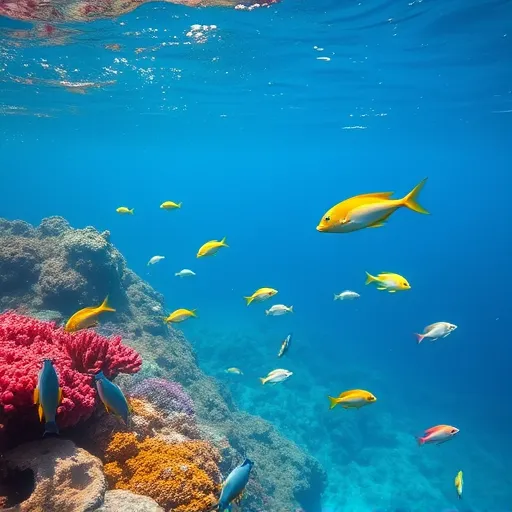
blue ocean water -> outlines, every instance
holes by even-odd
[[[223,381],[241,408],[270,420],[285,434],[318,458],[330,477],[323,512],[413,511],[512,511],[510,332],[509,267],[511,248],[509,207],[512,127],[512,3],[508,1],[415,0],[284,2],[264,9],[191,8],[160,3],[148,4],[115,19],[58,25],[59,32],[41,35],[41,25],[0,18],[0,166],[1,216],[36,223],[48,215],[63,215],[74,226],[107,229],[132,268],[165,295],[168,310],[197,307],[199,318],[183,324],[183,331],[196,349],[202,369]],[[314,229],[324,213],[336,203],[355,194],[393,190],[399,198],[425,177],[429,178],[419,201],[432,213],[429,217],[400,209],[384,227],[347,234],[323,234]],[[329,410],[327,397],[352,388],[370,389],[379,400],[363,410]],[[365,286],[365,272],[393,271],[408,277],[412,290],[392,295]],[[294,306],[294,315],[266,317],[268,303],[245,306],[244,297],[263,285],[280,290],[275,302]],[[447,423],[461,429],[457,437],[447,445],[418,447],[414,437],[430,426]],[[458,324],[456,332],[437,343],[416,344],[413,333],[438,320]],[[295,372],[286,383],[263,388],[257,378],[280,366]],[[226,236],[229,247],[212,258],[194,258],[202,243]],[[333,292],[355,289],[362,297],[354,302],[333,302]],[[452,481],[461,468],[465,474],[464,499],[458,501]],[[292,331],[292,348],[281,361],[276,357],[281,341]],[[165,212],[157,208],[165,199],[184,203],[181,210]],[[114,210],[120,205],[136,208],[133,216],[120,217]],[[173,273],[191,267],[197,277],[180,280]],[[194,23],[207,26],[200,37],[189,34]],[[145,263],[157,253],[167,258],[151,268]],[[225,374],[229,366],[241,367],[243,376]],[[104,46],[120,44],[119,52]]]

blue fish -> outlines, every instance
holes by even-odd
[[[59,435],[59,429],[55,419],[57,408],[62,399],[62,389],[59,385],[58,377],[52,362],[50,359],[44,359],[42,368],[39,372],[37,386],[34,391],[33,398],[33,402],[38,405],[38,411],[40,422],[45,421],[45,427],[44,436],[49,435]]]
[[[234,502],[239,503],[243,496],[244,491],[249,479],[251,470],[254,464],[252,461],[246,458],[242,464],[233,469],[224,482],[223,485],[220,498],[218,503],[212,507],[209,511],[217,510],[220,512],[224,512],[226,509],[231,510],[230,504]]]
[[[114,383],[107,379],[103,372],[99,371],[95,376],[96,384],[99,396],[106,408],[107,412],[111,411],[122,418],[126,425],[128,425],[130,409],[129,405],[121,389]]]

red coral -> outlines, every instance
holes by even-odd
[[[0,432],[10,431],[9,427],[22,424],[25,430],[38,424],[37,410],[32,401],[33,391],[37,384],[37,376],[44,358],[52,358],[63,392],[63,399],[57,411],[57,422],[61,428],[72,426],[90,417],[95,407],[95,390],[92,377],[88,373],[101,369],[110,379],[121,372],[131,374],[138,371],[142,363],[140,355],[134,350],[123,345],[119,337],[108,339],[90,331],[80,331],[76,333],[68,333],[51,322],[45,322],[11,312],[0,314]]]

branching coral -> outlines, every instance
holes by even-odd
[[[218,467],[220,456],[216,449],[207,441],[188,441],[176,444],[171,444],[156,438],[148,438],[141,442],[137,441],[134,433],[115,433],[107,449],[106,456],[105,473],[112,488],[128,490],[151,497],[167,510],[175,512],[203,512],[217,500],[220,478]]]
[[[51,322],[45,322],[11,312],[0,314],[0,425],[4,434],[23,422],[25,432],[38,424],[37,412],[33,405],[33,391],[36,386],[38,373],[44,358],[52,359],[59,378],[59,383],[63,390],[63,399],[57,411],[57,422],[61,428],[72,426],[89,417],[94,410],[96,393],[92,383],[92,377],[86,373],[101,369],[110,378],[121,372],[134,373],[139,370],[142,362],[138,352],[121,344],[119,337],[109,340],[90,331],[84,331],[72,334],[66,332]]]

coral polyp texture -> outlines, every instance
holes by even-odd
[[[124,346],[119,338],[107,339],[91,331],[84,331],[71,334],[58,327],[54,323],[39,320],[12,312],[7,312],[0,315],[0,433],[4,435],[16,430],[15,426],[23,422],[25,431],[28,435],[30,425],[36,428],[39,422],[36,408],[33,404],[33,395],[42,361],[46,358],[51,359],[58,375],[63,397],[57,411],[57,422],[61,428],[70,427],[90,417],[96,405],[96,392],[93,386],[93,377],[88,373],[103,370],[108,377],[115,377],[119,372],[134,373],[138,371],[142,363],[141,357],[134,349]]]
[[[165,509],[175,512],[203,512],[216,502],[220,487],[221,476],[218,467],[220,456],[215,447],[207,441],[196,440],[173,444],[154,438],[147,438],[140,443],[134,433],[116,433],[109,444],[105,457],[108,462],[103,466],[111,488],[128,490],[151,497]]]

